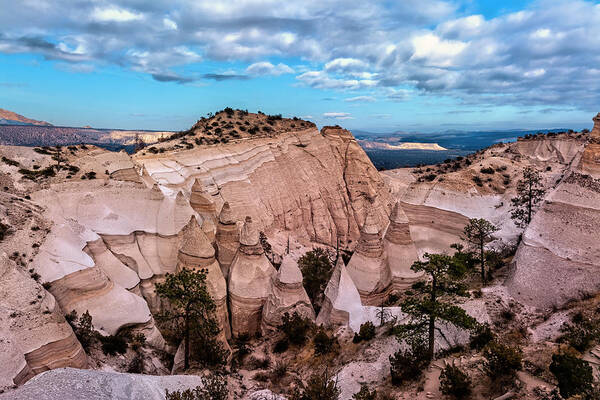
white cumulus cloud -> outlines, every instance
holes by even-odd
[[[267,75],[274,76],[278,76],[284,74],[290,74],[296,72],[292,68],[285,64],[281,63],[275,65],[269,62],[264,61],[251,64],[246,68],[246,72],[250,75],[259,76],[263,76]]]
[[[143,14],[134,12],[114,6],[104,8],[98,7],[94,9],[91,15],[92,19],[97,21],[104,22],[126,22],[130,21],[139,20],[143,18]]]

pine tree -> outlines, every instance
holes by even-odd
[[[409,316],[409,323],[399,326],[397,330],[399,340],[422,338],[427,342],[427,360],[432,360],[434,356],[435,333],[444,334],[435,324],[439,320],[447,322],[464,329],[473,329],[478,325],[475,319],[467,315],[465,310],[451,303],[458,297],[468,297],[467,288],[462,282],[466,273],[466,266],[456,258],[443,254],[431,254],[425,253],[425,261],[416,261],[411,268],[415,272],[424,272],[430,278],[426,281],[421,281],[414,284],[407,299],[401,305],[402,311]]]
[[[482,218],[478,219],[474,218],[469,220],[469,222],[464,229],[464,239],[479,252],[479,261],[481,268],[481,277],[482,283],[486,283],[485,260],[485,247],[488,242],[492,240],[492,234],[499,230],[498,228],[488,221]]]
[[[164,283],[156,283],[156,292],[159,297],[168,300],[169,304],[162,313],[157,316],[157,320],[166,328],[173,341],[184,340],[184,369],[188,369],[190,364],[191,347],[194,347],[194,358],[206,364],[211,365],[223,363],[226,356],[225,351],[216,338],[220,331],[215,316],[216,305],[206,287],[206,270],[193,270],[185,268],[174,274],[167,273]]]
[[[532,167],[527,166],[524,170],[522,179],[518,181],[516,189],[517,191],[517,196],[511,199],[512,207],[511,217],[514,221],[516,226],[524,228],[531,222],[534,207],[541,201],[546,193],[542,185],[542,179],[539,171]]]
[[[298,264],[301,270],[303,277],[303,285],[317,313],[319,312],[323,299],[324,292],[333,271],[333,267],[328,254],[323,248],[318,247],[306,253],[298,260]]]

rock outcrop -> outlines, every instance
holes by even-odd
[[[216,231],[216,243],[218,251],[218,259],[224,276],[227,280],[229,274],[229,270],[234,257],[239,247],[239,228],[233,216],[228,202],[225,202],[222,207]]]
[[[397,202],[392,211],[388,227],[384,237],[384,246],[387,256],[387,261],[391,271],[393,284],[394,288],[398,289],[407,287],[423,275],[411,270],[412,264],[419,259],[416,246],[411,237],[408,218],[404,212],[400,203],[401,202]]]
[[[186,190],[193,185],[191,204],[199,213],[213,213],[212,201],[216,209],[226,201],[230,204],[234,220],[241,220],[248,214],[263,232],[273,228],[292,231],[313,241],[335,246],[339,238],[342,247],[353,248],[357,239],[368,208],[374,207],[380,219],[386,218],[391,210],[392,204],[388,189],[377,171],[350,132],[338,127],[326,127],[320,132],[314,127],[280,133],[272,137],[263,137],[215,146],[205,146],[188,150],[155,154],[136,153],[134,159],[139,165],[143,165],[153,179],[169,190]]]
[[[216,207],[209,194],[204,190],[200,181],[197,178],[191,188],[190,201],[190,206],[204,219],[210,219],[214,220],[216,216]]]
[[[215,251],[212,245],[204,233],[199,226],[195,216],[192,216],[190,221],[184,234],[182,246],[179,250],[177,270],[185,268],[196,270],[203,269],[207,271],[206,276],[206,280],[207,288],[215,303],[216,307],[216,315],[221,331],[225,339],[229,339],[231,336],[227,306],[227,286],[220,267],[215,257]]]
[[[367,305],[375,305],[380,304],[387,289],[389,289],[392,281],[392,275],[388,264],[387,255],[383,244],[381,223],[378,219],[377,214],[372,210],[368,210],[355,251],[350,260],[347,267],[347,271],[357,288],[363,303]]]
[[[596,158],[600,151],[600,115],[594,118],[595,126],[578,166],[567,172],[566,177],[554,190],[550,192],[523,234],[523,239],[514,258],[513,268],[507,283],[508,289],[512,296],[529,305],[545,309],[562,306],[570,300],[577,299],[600,291],[600,250],[598,246],[598,228],[600,224],[600,173],[600,159]]]
[[[3,253],[0,257],[0,316],[0,355],[0,391],[15,385],[20,385],[35,375],[53,368],[68,367],[87,368],[87,357],[71,328],[60,312],[60,308],[52,295],[43,289],[42,286],[18,271],[14,262]]]
[[[596,138],[600,138],[600,113],[598,113],[593,119],[594,125],[592,131],[590,132],[590,136]]]
[[[320,311],[316,320],[317,324],[336,326],[350,326],[357,332],[357,324],[351,322],[362,321],[364,308],[361,302],[360,294],[347,270],[341,257],[338,257],[334,270],[324,293],[324,300]]]
[[[582,173],[590,175],[597,179],[600,179],[600,113],[595,117],[593,118],[594,126],[590,134],[589,142],[586,145],[580,163],[580,169]]]
[[[249,215],[245,220],[240,236],[240,246],[233,261],[229,272],[228,287],[231,317],[232,334],[237,337],[242,334],[252,335],[259,332],[261,323],[263,306],[268,297],[271,280],[277,272],[265,255],[259,240],[259,232]]]
[[[272,279],[269,295],[265,303],[262,314],[262,330],[263,334],[270,330],[276,329],[281,325],[283,314],[288,313],[291,315],[295,312],[304,317],[314,321],[315,317],[315,313],[310,300],[303,286],[303,279],[302,274],[296,262],[288,255],[284,256],[280,267],[277,273]]]
[[[63,368],[46,372],[37,376],[22,387],[0,395],[0,400],[53,400],[60,399],[69,400],[78,399],[101,400],[165,400],[165,390],[172,392],[180,390],[192,389],[203,384],[200,376],[189,375],[159,376],[136,374],[129,374],[105,371],[82,370],[71,368]]]

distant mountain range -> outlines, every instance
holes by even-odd
[[[89,127],[69,127],[55,126],[47,122],[34,120],[4,109],[0,109],[0,145],[31,146],[49,146],[62,145],[91,144],[113,150],[119,150],[124,149],[130,152],[135,146],[135,141],[137,136],[146,144],[154,143],[162,137],[169,137],[174,132],[168,131],[156,131],[109,129],[97,129]]]
[[[389,145],[393,146],[403,143],[427,143],[436,144],[446,149],[476,151],[496,143],[516,141],[518,137],[539,132],[556,132],[565,131],[568,129],[545,129],[543,130],[527,130],[483,131],[447,131],[435,133],[416,133],[410,132],[375,133],[364,131],[353,131],[354,135],[358,140],[371,143],[372,148],[377,148],[382,149],[386,146],[379,146],[373,143]]]
[[[14,112],[0,108],[0,125],[22,125],[49,126],[53,126],[49,122],[34,120],[23,116]]]

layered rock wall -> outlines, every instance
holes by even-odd
[[[225,201],[229,202],[234,220],[242,220],[245,215],[250,215],[261,230],[273,227],[294,231],[316,241],[335,246],[339,237],[342,246],[353,247],[359,236],[359,229],[371,202],[382,220],[388,216],[392,205],[388,189],[364,152],[350,133],[340,128],[325,127],[320,134],[314,127],[301,131],[284,133],[272,138],[259,138],[226,145],[205,147],[159,155],[136,155],[135,159],[154,180],[170,190],[190,190],[197,180],[202,189],[209,193],[218,210]]]
[[[600,224],[600,173],[600,161],[596,155],[600,153],[600,115],[594,118],[595,125],[589,142],[586,146],[580,162],[568,172],[566,177],[555,190],[550,191],[542,205],[523,234],[523,239],[514,258],[513,268],[507,283],[510,293],[516,298],[529,305],[546,309],[562,306],[569,301],[600,292],[600,250],[598,246],[598,228]]]
[[[36,374],[50,369],[64,367],[87,368],[87,357],[69,325],[61,314],[60,308],[52,295],[45,291],[42,286],[20,273],[13,262],[4,253],[0,258],[0,297],[2,301],[0,305],[0,363],[2,367],[0,371],[0,389],[22,384]]]

